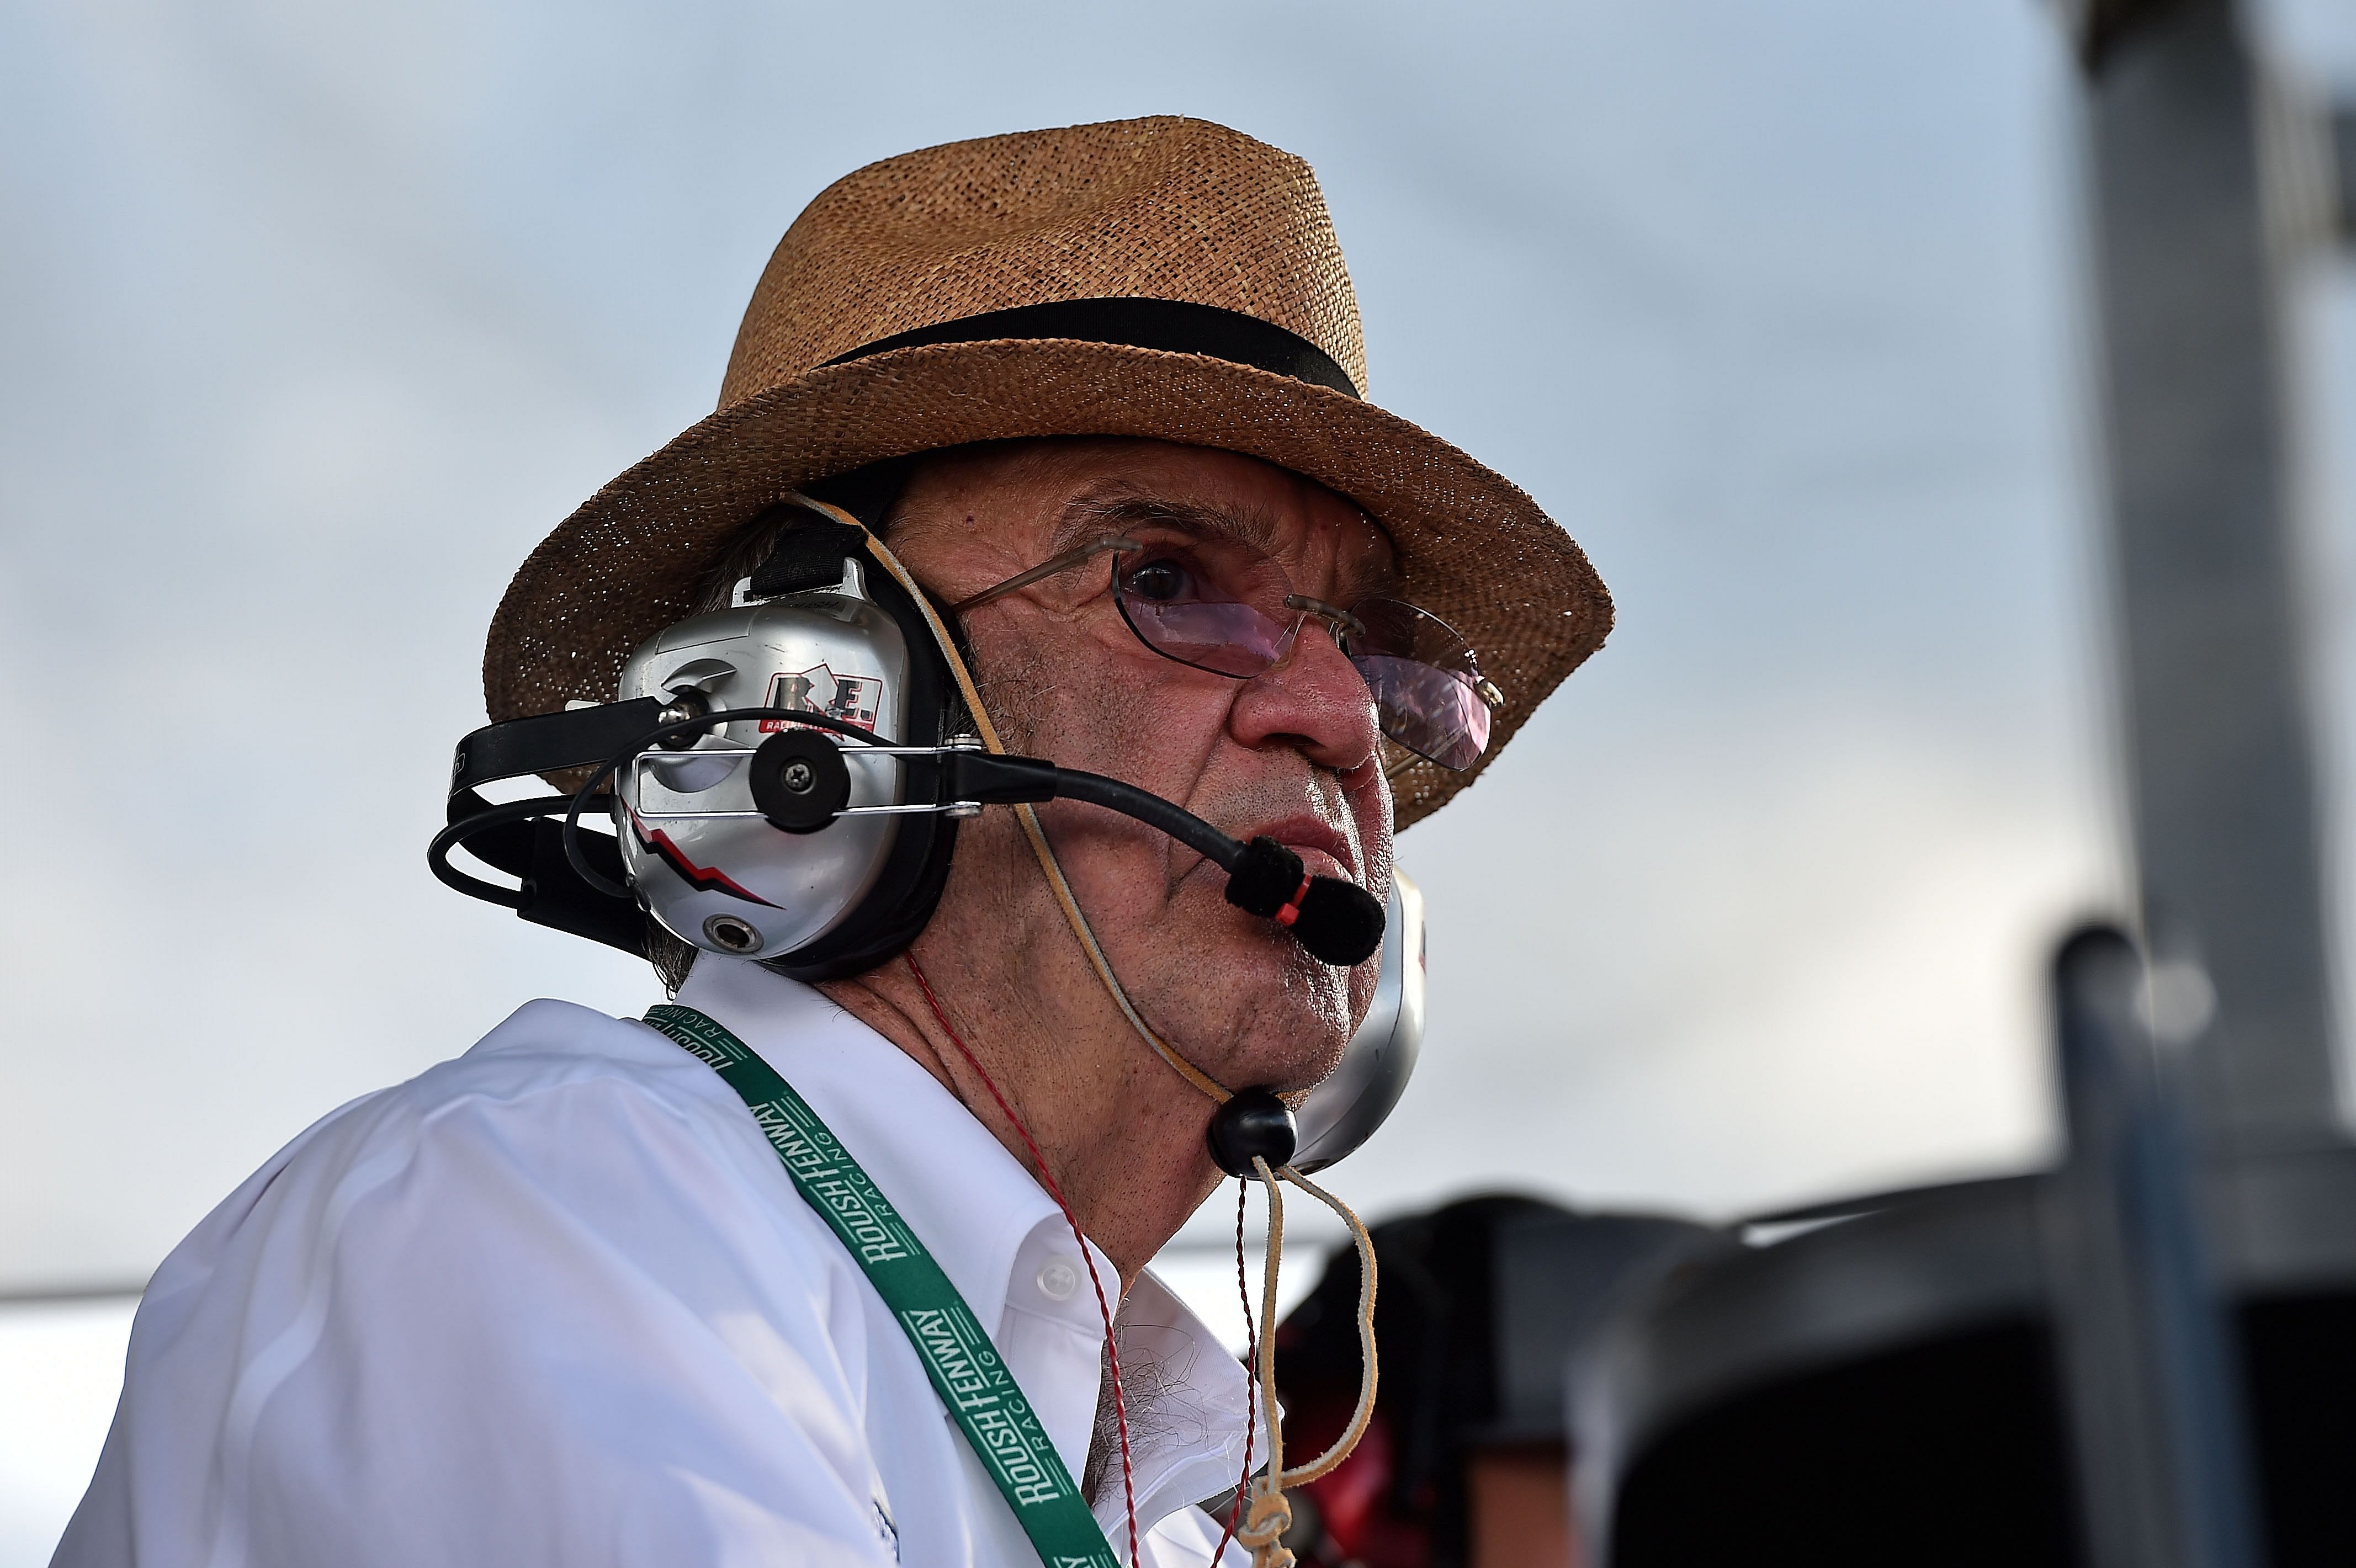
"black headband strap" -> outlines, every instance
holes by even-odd
[[[993,311],[931,325],[870,342],[824,363],[840,364],[905,347],[1012,339],[1069,339],[1210,357],[1301,380],[1357,398],[1361,392],[1337,363],[1315,345],[1291,332],[1248,315],[1197,303],[1140,297],[1115,297],[1051,302]]]

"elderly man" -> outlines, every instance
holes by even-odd
[[[1245,1374],[1145,1266],[1220,1179],[1205,1139],[1225,1084],[1298,1095],[1330,1072],[1370,1001],[1377,963],[1328,964],[1227,899],[1205,857],[1125,816],[1064,800],[963,822],[943,882],[825,964],[735,956],[744,929],[659,919],[648,945],[677,989],[657,1029],[552,1001],[530,1003],[462,1057],[334,1113],[267,1164],[164,1263],[140,1308],[119,1417],[59,1563],[1197,1563],[1222,1551],[1226,1532],[1198,1507],[1267,1453]],[[980,728],[1013,752],[1115,778],[1380,897],[1391,879],[1391,835],[1458,791],[1609,629],[1610,602],[1577,548],[1515,488],[1445,443],[1367,402],[1355,299],[1312,175],[1299,160],[1217,125],[1158,118],[993,138],[887,159],[830,187],[788,231],[756,289],[714,414],[594,496],[525,563],[493,623],[485,676],[495,720],[612,702],[630,654],[682,619],[755,602],[783,498],[875,531],[872,550],[947,610],[963,647],[916,652],[972,668]],[[758,1073],[909,1245],[988,1340],[954,1347],[1051,1445],[1043,1488],[1076,1475],[1088,1504],[1042,1525],[924,1327],[851,1244],[730,1064]],[[734,885],[671,847],[672,868]]]

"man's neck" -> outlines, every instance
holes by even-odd
[[[1026,997],[1010,997],[937,944],[919,942],[919,951],[856,978],[820,983],[829,997],[908,1053],[954,1093],[1027,1170],[1038,1173],[1027,1131],[1082,1231],[1113,1260],[1125,1294],[1143,1267],[1215,1188],[1220,1179],[1204,1143],[1212,1104],[1138,1040],[1109,998],[1090,984],[1077,1006],[1057,1008],[1044,998],[1055,987]],[[914,965],[920,965],[948,1025],[929,1003]]]

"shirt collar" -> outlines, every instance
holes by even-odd
[[[908,1221],[962,1296],[990,1323],[1006,1301],[1015,1254],[1035,1227],[1061,1213],[1042,1188],[951,1093],[905,1052],[814,988],[745,961],[701,955],[677,997],[726,1027],[793,1084]]]
[[[1075,1475],[1082,1469],[1093,1428],[1103,1332],[1095,1296],[1083,1268],[1065,1296],[1041,1291],[1039,1275],[1073,1252],[1069,1223],[1035,1179],[950,1092],[905,1051],[815,989],[744,961],[701,954],[677,998],[725,1026],[794,1085],[900,1211],[969,1306],[998,1327],[1001,1351]],[[1248,1375],[1187,1307],[1147,1271],[1118,1311],[1123,1353],[1140,1365],[1122,1381],[1143,1394],[1130,1437],[1141,1527],[1236,1483],[1243,1456]],[[1108,1294],[1118,1291],[1118,1273],[1107,1254],[1087,1243]],[[1019,1332],[1017,1314],[1051,1320],[1062,1332]],[[1098,1515],[1111,1530],[1123,1509],[1117,1484]],[[1252,1435],[1255,1456],[1266,1456],[1264,1425]],[[1076,1349],[1087,1375],[1071,1375]]]

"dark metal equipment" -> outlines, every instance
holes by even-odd
[[[2075,1389],[2066,1340],[2121,1325],[2073,1299],[2080,1199],[2066,1176],[2025,1176],[1824,1206],[1807,1230],[1769,1244],[1696,1261],[1616,1319],[1573,1363],[1572,1479],[1589,1568],[1698,1568],[1758,1561],[1804,1561],[1820,1568],[2163,1567],[2266,1561],[2278,1568],[2356,1563],[2356,1150],[2320,1147],[2231,1157],[2211,1168],[2199,1186],[2221,1286],[2170,1297],[2168,1311],[2215,1314],[2212,1345],[2239,1378],[2156,1363],[2139,1340],[2123,1344],[2102,1388]],[[2230,1427],[2202,1424],[2213,1399],[2238,1404],[2251,1436],[2250,1493],[2199,1505],[2211,1522],[2201,1536],[2174,1516],[2195,1507],[2167,1476],[2220,1477],[2214,1456],[2175,1449],[2174,1440],[2229,1442]],[[2116,1445],[2103,1422],[2121,1413],[2158,1446]],[[2184,1424],[2154,1422],[2136,1402],[2181,1399]],[[2162,1303],[2129,1286],[2127,1324]]]
[[[1589,1337],[1571,1360],[1572,1475],[1589,1568],[1695,1568],[1748,1561],[2125,1568],[2299,1568],[2356,1559],[2356,1156],[2340,1125],[2314,740],[2288,449],[2287,281],[2304,246],[2356,232],[2356,114],[2305,110],[2253,57],[2235,0],[2081,0],[2068,10],[2081,52],[2116,668],[2143,937],[2094,927],[2066,942],[2054,963],[2055,1043],[2069,1147],[2055,1171],[1826,1204],[1752,1230],[1755,1246],[1693,1254]]]
[[[1928,1568],[2002,1563],[2022,1568],[2319,1568],[2356,1560],[2356,1147],[2319,1143],[2197,1158],[2183,1043],[2153,1028],[2154,977],[2124,934],[2095,927],[2065,943],[2055,965],[2056,1031],[2070,1156],[2053,1172],[1858,1199],[1772,1218],[1763,1245],[1697,1256],[1582,1348],[1572,1371],[1573,1474],[1592,1563],[1620,1568],[1687,1568],[1788,1553],[1826,1568],[1900,1563]]]
[[[2089,1554],[2094,1563],[2158,1568],[2254,1568],[2260,1560],[2240,1365],[2229,1342],[2203,1220],[2182,1053],[2158,1040],[2150,1025],[2152,982],[2133,945],[2118,932],[2095,927],[2068,941],[2055,963],[2056,1038],[2070,1155],[2041,1205],[2050,1297],[2078,1459],[2078,1501]]]

